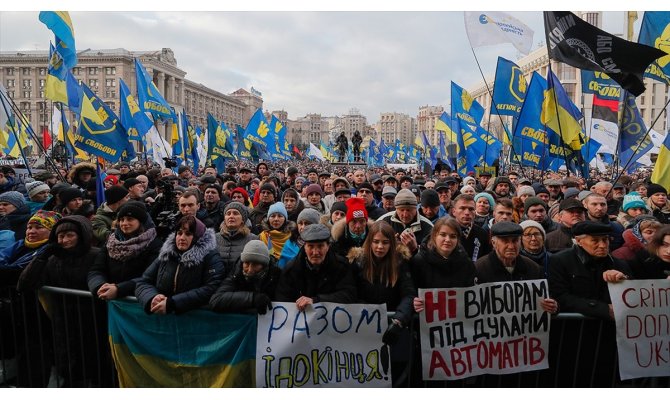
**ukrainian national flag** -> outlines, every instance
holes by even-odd
[[[125,301],[113,301],[108,303],[109,336],[111,351],[118,375],[120,387],[178,387],[182,388],[205,387],[255,387],[255,368],[257,317],[253,315],[219,314],[204,310],[196,310],[180,315],[147,315],[138,303]]]
[[[541,115],[541,122],[559,135],[562,139],[566,146],[570,146],[574,150],[578,150],[582,148],[578,144],[579,136],[582,130],[579,120],[583,117],[580,112],[568,97],[560,82],[553,72],[550,71],[547,78],[548,90],[545,92]]]
[[[670,134],[668,134],[660,148],[659,154],[651,176],[651,181],[662,186],[667,190],[670,189]]]
[[[39,15],[39,20],[45,24],[54,34],[56,38],[56,42],[60,52],[63,56],[66,68],[67,69],[74,67],[77,63],[77,58],[73,26],[68,11],[42,11]]]

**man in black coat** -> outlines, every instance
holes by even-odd
[[[471,260],[474,262],[480,257],[484,256],[491,252],[491,246],[487,232],[482,228],[474,224],[475,206],[474,196],[461,194],[454,199],[452,204],[451,213],[458,223],[461,229],[461,236],[458,241],[463,247]]]
[[[357,300],[356,286],[353,273],[357,269],[347,259],[332,252],[329,243],[330,231],[324,224],[313,224],[306,227],[300,235],[305,244],[298,254],[287,266],[280,278],[276,291],[275,301],[295,302],[298,309],[302,311],[309,305],[320,302],[353,303]]]

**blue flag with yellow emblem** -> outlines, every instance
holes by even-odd
[[[645,11],[640,29],[638,42],[650,46],[657,48],[668,53],[670,52],[670,12],[666,11]],[[670,54],[654,60],[645,71],[644,76],[651,78],[664,83],[670,85]]]
[[[57,48],[50,44],[50,53],[45,86],[45,97],[55,102],[60,102],[68,106],[75,114],[80,114],[81,110],[81,99],[82,95],[80,86],[65,64],[63,57]]]
[[[542,169],[547,168],[546,159],[543,163],[543,158],[547,150],[548,142],[547,135],[544,124],[540,120],[544,96],[547,86],[546,80],[536,72],[533,72],[529,86],[513,135],[513,144],[516,155],[522,159],[514,161],[520,161],[522,166],[529,166]]]
[[[127,133],[129,140],[139,141],[145,144],[145,135],[153,126],[152,121],[147,117],[145,113],[141,112],[138,105],[124,81],[120,78],[119,82],[120,88],[120,120]]]
[[[502,57],[498,57],[493,93],[493,101],[499,115],[513,116],[516,120],[520,112],[527,90],[527,83],[520,67],[513,62]]]
[[[177,118],[168,102],[163,97],[154,83],[152,78],[149,76],[141,62],[136,57],[135,62],[139,106],[142,112],[148,112],[156,118],[156,119],[165,120],[171,119],[173,122],[177,122]]]
[[[266,138],[270,131],[269,125],[263,113],[261,108],[259,108],[250,119],[244,131],[244,139],[256,144],[260,148],[266,148]]]
[[[647,135],[647,129],[635,102],[635,96],[625,90],[626,97],[623,101],[623,112],[619,142],[619,156],[621,165],[632,164],[654,147],[654,145],[649,135]]]
[[[77,63],[77,58],[73,25],[71,19],[67,11],[42,11],[39,15],[39,20],[47,26],[54,34],[56,38],[56,43],[60,53],[63,57],[64,64],[66,70],[73,68]]]
[[[123,157],[133,158],[135,156],[133,148],[129,141],[125,130],[121,124],[118,118],[110,108],[91,91],[92,90],[82,83],[83,96],[82,101],[82,107],[78,129],[75,136],[76,146],[82,150],[102,158],[111,162],[117,162]]]
[[[185,160],[193,163],[193,170],[197,171],[199,167],[199,156],[197,146],[196,132],[184,112],[181,115],[182,130],[182,134],[184,143]]]
[[[583,94],[596,94],[603,99],[620,101],[621,97],[621,87],[612,79],[606,74],[602,72],[596,71],[581,70],[582,90]]]
[[[207,162],[213,164],[217,169],[217,171],[222,172],[225,170],[225,163],[226,159],[234,159],[236,154],[233,143],[234,141],[233,135],[223,121],[219,122],[208,112],[208,127],[207,131],[208,139],[208,143]]]

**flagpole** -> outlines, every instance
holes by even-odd
[[[512,139],[503,122],[502,117],[499,113],[497,109],[497,105],[493,98],[492,92],[487,82],[473,47],[470,45],[471,50],[474,57],[480,73],[485,84],[487,91],[491,97],[491,109],[493,109],[489,111],[489,118],[492,110],[495,110],[500,120],[506,135],[511,145],[510,147],[513,154],[516,155],[516,153],[513,144]],[[521,160],[519,160],[519,165],[521,169],[522,176],[526,177]],[[490,134],[488,127],[487,130],[487,136],[486,145],[488,148],[488,137]],[[484,158],[486,154],[486,150],[485,149]]]
[[[25,155],[24,151],[22,147],[17,133],[14,124],[9,124],[16,141],[16,144],[18,147],[27,169],[28,169],[29,176],[32,177],[32,174],[29,163]],[[10,115],[8,109],[7,111],[7,106],[4,101],[1,101],[4,111],[6,115]],[[1,92],[0,91],[0,96],[5,97],[3,93]],[[17,116],[16,112],[15,114],[15,118]]]

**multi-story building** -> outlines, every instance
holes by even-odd
[[[262,93],[256,90],[252,87],[249,92],[241,88],[237,90],[230,94],[233,98],[243,104],[244,104],[243,118],[243,122],[242,126],[245,126],[257,110],[263,108],[263,102]]]
[[[125,49],[95,50],[85,50],[78,53],[78,65],[71,70],[77,81],[87,84],[112,110],[118,113],[120,104],[119,93],[119,79],[123,79],[133,94],[137,92],[134,58],[139,59],[168,103],[178,111],[185,110],[191,124],[206,127],[208,112],[232,127],[236,124],[245,125],[255,109],[262,107],[262,98],[259,93],[249,93],[241,89],[229,96],[200,84],[185,79],[186,72],[178,67],[177,62],[171,49],[165,48],[158,51],[129,51]],[[8,96],[12,98],[37,133],[50,125],[52,105],[45,95],[48,59],[48,51],[24,51],[22,52],[0,52],[0,82],[6,87]],[[169,121],[167,125],[159,124],[159,130],[166,136],[171,129]]]
[[[412,143],[416,134],[416,119],[406,114],[391,112],[381,113],[380,118],[376,125],[376,131],[378,135],[377,140],[383,139],[385,143],[395,143],[395,139],[399,139],[404,144],[409,145]]]
[[[347,114],[340,117],[341,125],[345,133],[346,137],[350,140],[355,131],[359,131],[362,135],[366,132],[367,120],[365,116],[361,115],[360,111],[355,108],[351,108]]]
[[[444,111],[444,107],[440,106],[431,106],[427,105],[419,108],[419,112],[417,118],[417,129],[416,134],[425,133],[430,143],[434,144],[438,142],[439,139],[438,132],[435,128],[436,122]],[[415,140],[412,137],[412,142]]]

